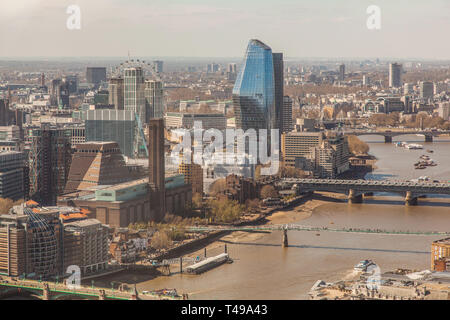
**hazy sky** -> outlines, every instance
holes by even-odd
[[[57,57],[64,56],[77,57],[90,56],[115,57],[126,56],[129,49],[133,57],[166,56],[205,57],[242,57],[249,39],[258,38],[272,47],[273,51],[283,52],[288,57],[357,57],[450,59],[450,0],[224,0],[0,0],[0,57]],[[78,5],[81,9],[81,30],[67,30],[66,23],[69,16],[65,11],[69,5]],[[369,5],[378,5],[381,10],[381,30],[368,30],[366,23],[368,16],[366,10]]]

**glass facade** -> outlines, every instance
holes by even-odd
[[[233,90],[233,101],[236,117],[236,126],[245,130],[252,128],[256,130],[261,129],[271,129],[276,127],[274,70],[273,57],[271,48],[258,40],[253,39],[249,41],[244,60],[239,71]]]
[[[134,152],[136,125],[135,117],[133,112],[125,110],[90,110],[86,112],[85,130],[86,142],[93,141],[105,142],[114,141],[118,143],[121,150],[122,154],[128,157],[134,158]]]

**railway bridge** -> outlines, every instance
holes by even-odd
[[[293,186],[296,185],[300,191],[305,192],[323,191],[327,192],[342,193],[347,195],[349,203],[362,203],[364,195],[371,195],[375,192],[385,192],[396,193],[404,196],[406,205],[418,205],[417,199],[424,196],[432,194],[445,195],[450,195],[450,183],[413,182],[405,181],[371,180],[347,180],[325,179],[299,179],[289,178],[283,180],[281,183]]]
[[[346,130],[345,133],[347,135],[364,136],[362,135],[380,135],[385,137],[385,143],[392,143],[393,137],[404,135],[423,135],[425,138],[425,142],[433,142],[433,138],[443,134],[450,134],[450,130],[444,131],[439,131],[421,130],[417,131],[413,130],[395,131],[385,130],[387,131],[379,131],[357,130]]]

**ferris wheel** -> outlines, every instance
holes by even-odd
[[[144,77],[149,77],[154,79],[155,80],[161,80],[160,73],[156,71],[155,65],[151,61],[149,62],[144,60],[136,59],[130,59],[129,57],[129,59],[121,63],[117,66],[112,68],[111,72],[112,76],[116,77],[120,77],[124,75],[124,70],[128,68],[140,68],[142,69],[144,73]]]

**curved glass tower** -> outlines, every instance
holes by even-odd
[[[236,118],[236,127],[246,130],[252,128],[256,130],[261,129],[269,129],[276,128],[275,101],[274,68],[272,51],[270,47],[258,40],[252,38],[249,42],[245,56],[237,77],[233,91],[233,102]]]

